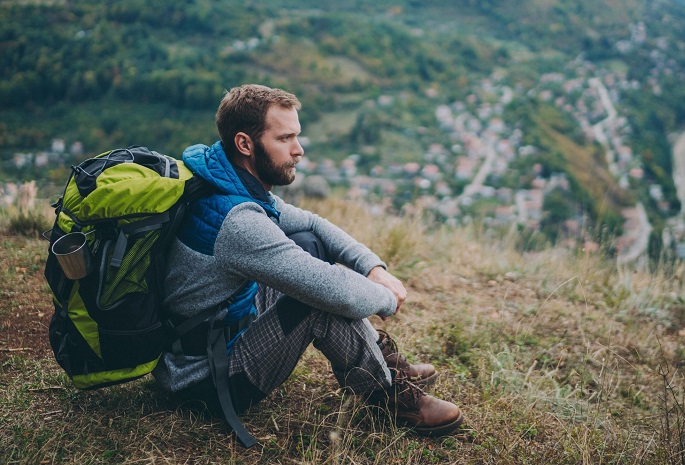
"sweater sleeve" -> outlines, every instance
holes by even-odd
[[[290,217],[300,212],[283,211],[281,228],[269,219],[262,208],[255,204],[248,202],[233,208],[224,221],[215,245],[215,258],[219,267],[225,272],[233,275],[238,274],[249,280],[255,280],[319,309],[353,319],[359,319],[375,314],[388,317],[396,311],[397,301],[392,291],[364,277],[372,267],[382,264],[378,257],[339,229],[319,217],[305,220],[306,214],[300,218]],[[350,268],[330,264],[311,256],[285,236],[290,228],[309,229],[321,237],[333,258]],[[303,225],[312,227],[298,228]]]
[[[325,245],[328,253],[334,262],[341,264],[365,276],[377,265],[387,269],[387,265],[367,247],[357,241],[344,231],[327,220],[313,213],[283,202],[280,198],[275,196],[277,203],[277,209],[282,212],[279,227],[288,235],[298,231],[311,231],[316,234]]]

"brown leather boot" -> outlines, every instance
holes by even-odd
[[[373,391],[368,401],[376,405],[387,406],[388,410],[395,418],[397,423],[411,428],[419,434],[427,436],[441,436],[449,434],[457,430],[463,421],[463,414],[459,407],[452,403],[430,396],[409,380],[404,372],[396,370],[393,385],[386,390]]]
[[[436,381],[438,373],[432,364],[410,364],[399,352],[395,342],[388,333],[382,330],[377,330],[379,334],[379,339],[377,342],[387,364],[390,369],[405,372],[409,380],[420,387],[424,387],[434,383]]]

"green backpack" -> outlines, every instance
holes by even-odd
[[[171,338],[160,309],[162,282],[167,248],[176,231],[188,202],[210,193],[205,182],[191,173],[182,162],[140,146],[106,152],[73,167],[62,196],[55,204],[57,217],[50,235],[50,249],[45,270],[46,279],[52,291],[55,310],[49,329],[49,339],[57,362],[65,370],[77,388],[88,389],[126,382],[140,377],[152,371]],[[61,244],[78,238],[86,244],[80,249],[72,243],[66,248]],[[76,276],[72,264],[75,254],[82,254]]]

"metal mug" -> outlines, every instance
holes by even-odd
[[[77,280],[83,278],[89,274],[91,270],[91,255],[87,243],[86,234],[79,232],[74,232],[64,235],[52,244],[52,250],[67,278],[71,280]]]

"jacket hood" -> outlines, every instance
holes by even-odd
[[[182,158],[187,167],[196,175],[202,178],[222,193],[227,194],[237,195],[245,197],[251,197],[249,193],[241,181],[233,166],[229,161],[223,149],[221,141],[218,141],[210,147],[203,144],[197,144],[189,147],[184,150]]]

